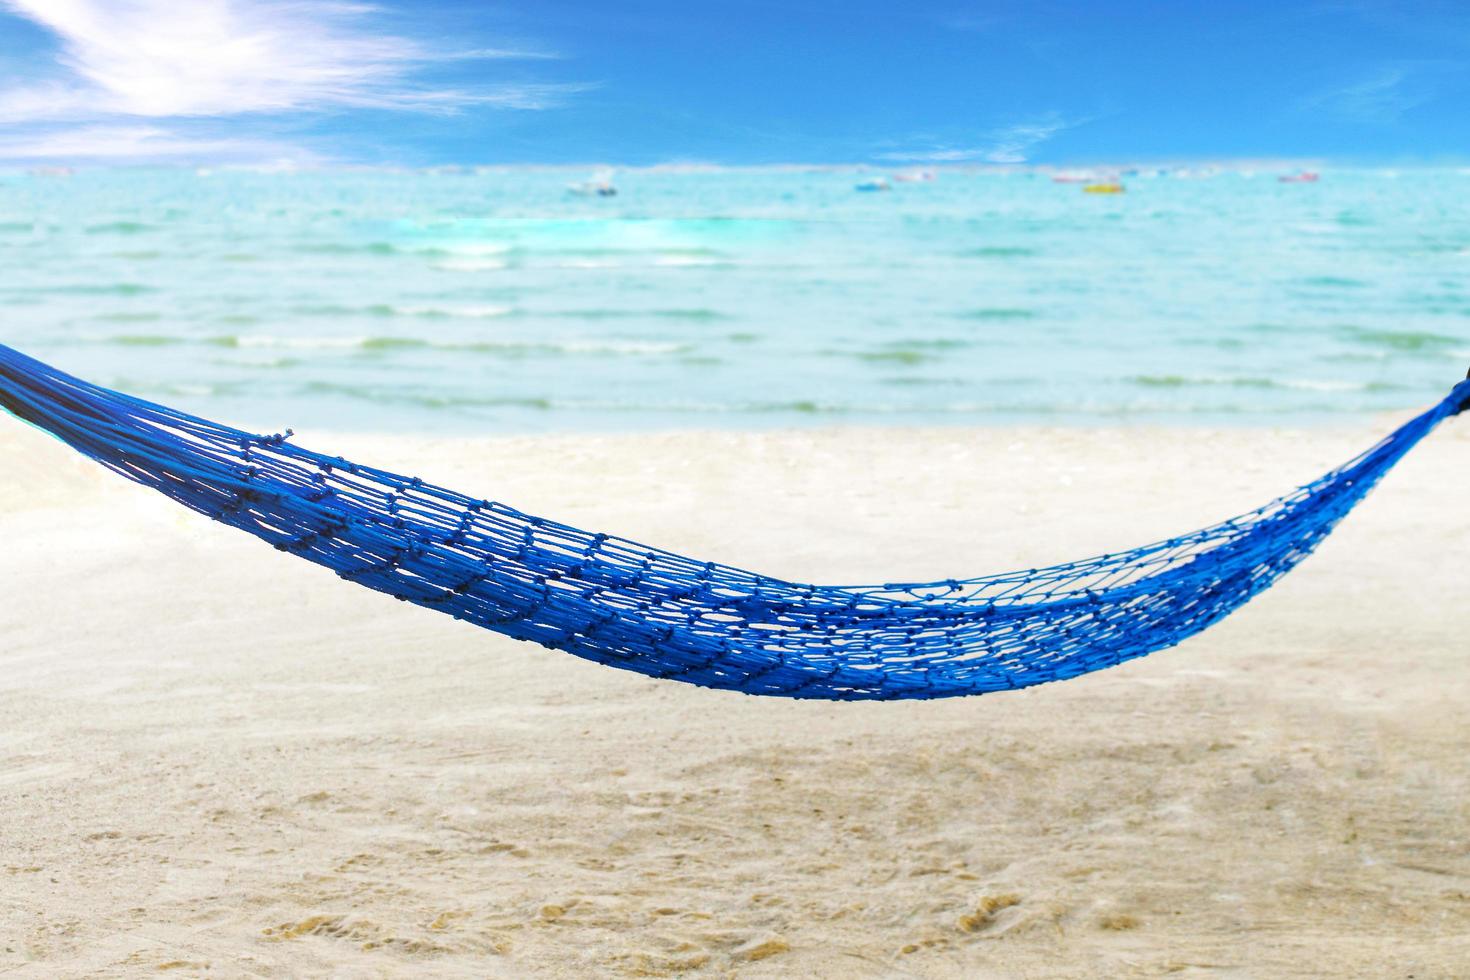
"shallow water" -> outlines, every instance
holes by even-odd
[[[67,177],[0,175],[0,339],[107,385],[267,430],[287,425],[388,430],[484,431],[811,424],[1172,421],[1298,423],[1423,404],[1442,394],[1470,364],[1470,173],[1451,170],[1325,172],[1319,184],[1278,184],[1275,172],[1129,176],[1126,195],[1094,196],[1036,174],[943,173],[938,181],[858,194],[856,169],[620,173],[617,198],[575,198],[565,188],[586,174],[552,170],[496,170],[478,173],[97,171]]]

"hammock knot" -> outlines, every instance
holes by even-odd
[[[1467,379],[1459,384],[1452,392],[1453,408],[1451,415],[1457,415],[1470,409],[1470,374],[1467,374]]]

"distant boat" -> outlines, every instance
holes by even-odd
[[[1095,194],[1118,194],[1125,193],[1126,189],[1123,183],[1116,181],[1086,184],[1082,189],[1084,193]]]
[[[69,177],[73,176],[75,172],[71,167],[65,166],[42,166],[29,169],[28,175],[39,177]]]
[[[1319,179],[1319,173],[1312,171],[1302,171],[1292,174],[1280,175],[1277,180],[1282,183],[1316,183]]]
[[[1096,179],[1093,175],[1084,173],[1065,172],[1061,173],[1053,174],[1051,178],[1054,183],[1065,184],[1084,184],[1095,180]]]
[[[592,180],[568,185],[567,192],[575,196],[590,197],[594,196],[601,197],[612,197],[618,194],[616,187],[609,180]]]
[[[864,181],[855,185],[855,190],[862,192],[872,192],[887,191],[891,190],[891,186],[885,178],[881,177]]]
[[[937,175],[935,171],[931,170],[920,170],[918,171],[912,171],[896,173],[893,176],[893,181],[901,183],[930,182],[937,179]]]

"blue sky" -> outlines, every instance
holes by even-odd
[[[1464,161],[1470,136],[1470,4],[1460,2],[1147,2],[767,0],[689,2],[552,0],[492,5],[481,2],[320,2],[265,0],[0,0],[0,160],[11,162],[346,163],[423,165],[445,163],[879,162],[1047,163],[1245,158],[1319,158],[1354,161]]]

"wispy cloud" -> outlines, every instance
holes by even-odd
[[[446,47],[374,29],[378,11],[371,6],[334,0],[307,3],[290,0],[0,0],[0,9],[28,19],[55,35],[58,45],[55,63],[25,84],[0,87],[0,124],[88,127],[73,134],[41,133],[42,144],[59,147],[101,131],[151,133],[147,140],[96,141],[97,156],[106,145],[117,145],[120,156],[132,156],[141,145],[207,148],[208,142],[179,137],[167,141],[155,130],[114,128],[129,119],[158,121],[361,109],[446,114],[477,106],[538,110],[556,105],[583,86],[523,82],[452,88],[424,82],[426,71],[452,61],[555,58],[554,52],[491,47]]]
[[[997,164],[1019,164],[1027,162],[1033,150],[1062,132],[1086,123],[1090,119],[1066,119],[1056,114],[1014,123],[982,133],[976,139],[959,144],[935,140],[917,141],[910,147],[876,153],[878,160],[939,163],[948,162],[981,162]]]
[[[1004,22],[1005,18],[995,10],[964,8],[936,14],[933,19],[938,25],[951,30],[963,32],[988,32]]]
[[[0,90],[0,118],[14,121],[119,114],[149,117],[220,115],[346,107],[440,112],[479,103],[517,104],[495,88],[483,91],[437,88],[416,82],[416,71],[447,59],[545,57],[547,53],[504,49],[436,50],[412,39],[372,32],[366,22],[373,8],[334,1],[314,4],[237,0],[4,0],[5,7],[53,32],[62,43],[58,64],[62,77],[39,86]]]
[[[151,161],[173,159],[208,159],[221,162],[248,162],[281,161],[299,165],[314,162],[315,158],[292,144],[253,138],[225,138],[183,135],[158,126],[139,125],[135,126],[78,126],[51,132],[0,137],[0,159],[24,161],[101,159],[135,161]]]
[[[1348,121],[1372,124],[1391,124],[1400,120],[1406,113],[1434,99],[1438,92],[1442,78],[1449,73],[1463,70],[1464,66],[1457,63],[1438,61],[1401,61],[1378,65],[1348,83],[1325,87],[1302,100],[1298,108],[1311,112],[1324,112]]]

